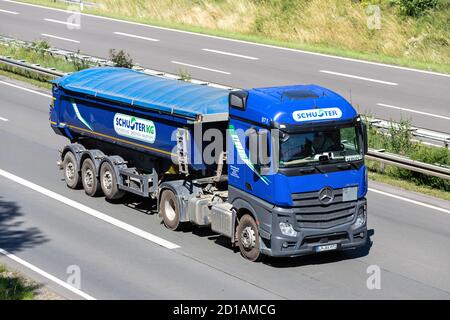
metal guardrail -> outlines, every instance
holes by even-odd
[[[382,150],[369,149],[366,159],[378,161],[389,165],[440,178],[450,180],[450,167],[429,164],[417,161],[395,154],[385,152]],[[35,72],[52,77],[60,77],[67,74],[52,68],[47,68],[34,64],[30,64],[24,61],[14,60],[8,57],[4,57],[0,56],[0,62],[12,66]],[[68,57],[76,57],[80,59],[84,59],[93,65],[114,65],[111,61],[58,49],[49,49],[50,52]],[[418,136],[422,135],[428,139],[444,142],[447,147],[450,142],[450,136],[442,133],[438,133],[428,130],[417,128],[413,128],[413,135]],[[143,68],[135,65],[133,69],[150,75],[181,80],[180,76],[156,70]],[[397,125],[388,121],[377,119],[367,119],[377,128],[387,129],[392,125]],[[191,78],[189,82],[232,90],[234,88]]]
[[[450,180],[450,167],[443,166],[430,164],[425,163],[417,161],[395,154],[384,152],[383,150],[379,150],[369,149],[366,159],[378,161],[386,164],[416,172],[448,180]]]
[[[46,68],[36,64],[30,64],[24,61],[18,60],[14,60],[7,57],[0,56],[0,62],[7,65],[14,67],[16,67],[35,72],[46,76],[57,78],[65,75],[66,74],[53,68]]]
[[[450,148],[450,134],[435,131],[411,126],[409,129],[413,137],[418,138],[418,141],[421,142],[424,140],[435,142],[446,147],[446,148]],[[384,130],[386,133],[391,127],[395,127],[399,124],[389,121],[380,119],[372,118],[368,118],[367,121],[374,127],[378,129]],[[436,145],[435,143],[431,143],[432,145]]]

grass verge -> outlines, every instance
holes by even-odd
[[[450,193],[445,191],[422,185],[418,185],[413,182],[397,178],[386,174],[370,171],[369,172],[369,180],[380,182],[406,190],[416,192],[430,196],[442,199],[450,202]],[[369,184],[370,187],[370,181]]]
[[[446,73],[450,73],[450,62],[448,32],[450,5],[443,1],[438,9],[428,11],[419,17],[400,17],[392,1],[378,1],[382,14],[381,29],[377,30],[368,28],[367,3],[347,0],[320,1],[268,1],[232,0],[222,1],[202,0],[196,1],[178,0],[164,1],[160,0],[145,2],[134,0],[92,0],[101,6],[97,8],[85,7],[83,12],[108,17],[152,25],[241,40],[359,59]],[[67,4],[45,0],[21,0],[23,2],[64,9],[68,8]]]
[[[51,83],[45,80],[37,80],[14,72],[8,71],[2,69],[3,67],[0,62],[0,75],[16,80],[28,83],[37,87],[43,88],[46,89],[51,90]]]
[[[0,300],[34,300],[36,293],[36,291],[40,286],[26,279],[20,275],[15,272],[9,271],[4,265],[0,265]]]

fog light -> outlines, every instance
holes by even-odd
[[[360,209],[359,209],[356,221],[354,225],[355,228],[358,228],[362,226],[366,223],[366,209],[365,211],[364,207],[360,207]]]
[[[287,222],[280,222],[279,224],[280,230],[282,234],[288,236],[295,237],[297,236],[297,232],[296,232],[291,224]]]

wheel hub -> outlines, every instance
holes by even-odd
[[[87,169],[84,176],[85,180],[85,184],[90,188],[92,188],[94,183],[94,177],[93,173],[91,169]]]
[[[252,227],[248,226],[244,228],[241,235],[241,242],[243,246],[246,250],[250,250],[254,248],[256,244],[256,234]]]
[[[103,185],[106,189],[110,190],[112,187],[112,176],[110,172],[111,171],[105,171],[104,175],[103,176]]]
[[[73,180],[75,175],[75,168],[72,162],[68,162],[66,166],[65,172],[67,177],[69,180]]]

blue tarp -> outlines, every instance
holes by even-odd
[[[194,118],[198,115],[228,113],[228,90],[222,89],[154,76],[147,75],[141,72],[123,68],[102,67],[88,69],[65,76],[53,81],[65,90],[89,95],[101,98],[160,111],[172,113],[183,116]]]

